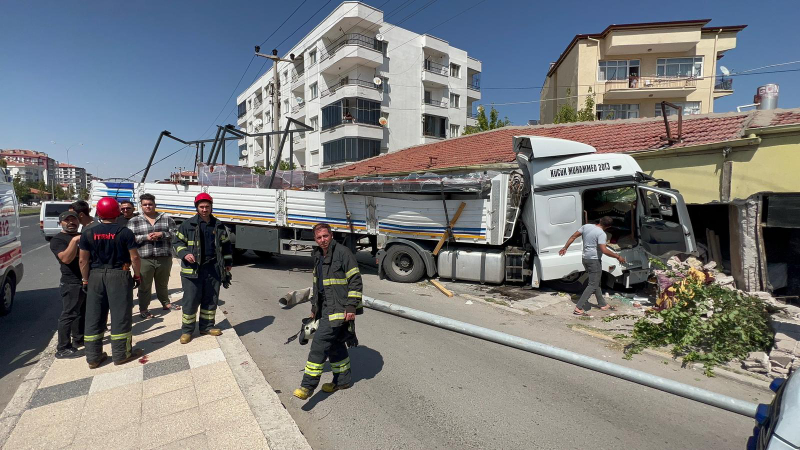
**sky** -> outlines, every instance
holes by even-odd
[[[339,4],[339,0],[306,0],[293,16],[289,17],[301,2],[179,0],[126,2],[85,0],[27,1],[0,0],[0,149],[17,148],[45,151],[58,161],[69,162],[102,177],[127,177],[144,168],[160,131],[167,130],[187,140],[213,136],[215,124],[236,123],[235,98],[266,69],[260,59],[251,62],[254,44],[285,53]],[[800,60],[800,45],[791,36],[796,35],[800,11],[795,0],[748,2],[734,0],[608,1],[593,3],[565,0],[554,2],[517,0],[372,0],[365,2],[387,13],[408,3],[384,21],[416,32],[435,35],[482,61],[482,104],[498,103],[497,110],[517,126],[538,118],[539,103],[501,105],[512,102],[537,101],[550,62],[556,60],[575,34],[598,33],[610,24],[699,19],[713,19],[709,26],[748,25],[738,36],[737,48],[728,52],[720,63],[733,72]],[[780,108],[800,107],[800,71],[739,76],[734,79],[734,94],[715,101],[715,112],[735,111],[737,105],[751,104],[757,87],[768,82],[780,84]],[[178,167],[191,167],[194,151],[186,149],[152,167],[148,180],[164,178]],[[177,142],[163,142],[156,160],[181,148]],[[799,63],[755,71],[799,70]],[[228,161],[236,161],[237,149],[229,144]]]

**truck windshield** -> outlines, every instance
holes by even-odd
[[[609,247],[616,250],[634,247],[637,243],[635,232],[636,217],[635,213],[637,194],[634,186],[624,186],[622,187],[612,187],[586,190],[583,194],[584,216],[584,223],[596,223],[604,216],[610,216],[614,221],[613,226],[607,230]]]

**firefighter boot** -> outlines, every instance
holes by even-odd
[[[306,400],[307,399],[312,395],[313,391],[303,387],[294,390],[293,395],[298,398],[302,400]]]
[[[186,333],[185,333],[180,336],[180,343],[183,344],[188,344],[192,339],[192,334]]]
[[[353,384],[337,385],[333,383],[324,383],[321,388],[323,392],[329,393],[333,393],[339,390],[349,389],[352,385]]]
[[[201,335],[205,335],[218,336],[222,335],[222,331],[220,329],[216,328],[210,328],[210,329],[203,331],[200,332]]]
[[[108,357],[108,354],[104,351],[97,360],[92,362],[88,363],[90,369],[95,369],[101,365]]]
[[[125,364],[142,356],[144,350],[140,349],[133,349],[128,357],[122,360],[114,362],[114,365],[120,365]]]

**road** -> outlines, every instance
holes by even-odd
[[[9,315],[0,318],[0,377],[0,411],[3,410],[30,369],[38,361],[40,352],[48,345],[55,331],[61,308],[61,303],[58,288],[60,274],[58,263],[49,249],[49,243],[43,239],[39,226],[39,215],[31,215],[20,218],[23,259],[25,270],[23,278],[18,287],[12,311]]]
[[[350,350],[355,383],[352,389],[329,395],[318,390],[305,404],[290,395],[298,387],[309,347],[283,343],[299,329],[300,320],[310,312],[308,303],[284,311],[276,302],[285,292],[310,285],[311,258],[276,257],[266,261],[247,257],[243,264],[234,268],[234,286],[220,295],[225,303],[220,306],[266,377],[314,448],[632,448],[641,449],[684,448],[744,448],[754,420],[560,362],[370,310],[357,319],[360,347]],[[391,302],[499,330],[600,358],[753,402],[764,402],[772,398],[767,392],[719,378],[708,379],[699,372],[641,354],[630,361],[623,360],[619,351],[594,338],[573,332],[561,323],[556,326],[541,317],[516,315],[481,303],[465,304],[463,297],[447,298],[424,284],[399,284],[378,280],[374,268],[362,266],[367,294]],[[322,382],[331,380],[327,367]]]

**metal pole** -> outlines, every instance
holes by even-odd
[[[201,163],[204,159],[204,149],[205,143],[200,143],[199,158],[198,162],[199,160]]]
[[[364,296],[362,300],[365,306],[379,311],[497,343],[551,358],[610,375],[666,392],[749,417],[754,419],[757,407],[755,404],[657,376],[548,345],[478,326],[394,304]]]
[[[214,155],[220,134],[222,131],[222,127],[218,126],[217,132],[216,134],[210,151],[208,157],[206,164],[210,166],[213,155]]]
[[[170,133],[165,130],[160,133],[156,143],[150,157],[142,177],[140,183],[144,183],[147,176],[151,167],[152,163],[157,151],[161,141],[164,135]]]
[[[225,140],[223,140],[221,144],[221,149],[222,155],[221,162],[224,166],[226,163],[226,145],[227,141]]]
[[[279,130],[279,91],[278,58],[273,59],[273,92],[272,96],[273,100],[272,111],[272,131],[274,132]],[[272,136],[272,148],[274,152],[278,150],[279,137],[277,134]],[[270,154],[268,159],[272,159]],[[272,185],[270,184],[268,188]]]
[[[225,135],[227,131],[224,127],[220,127],[221,130],[220,141],[216,148],[216,152],[213,155],[213,161],[210,163],[215,166],[222,150],[223,145],[225,142]]]
[[[286,128],[281,138],[274,164],[269,183],[266,188],[271,188],[273,182],[276,175],[276,172],[278,168],[281,156],[283,146],[284,146],[286,139],[289,134],[289,129],[292,125],[291,121],[287,121]]]

